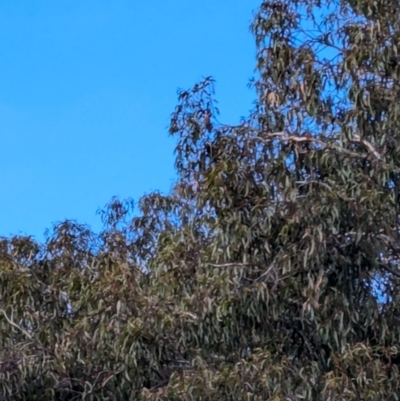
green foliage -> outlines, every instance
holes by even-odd
[[[132,218],[131,205],[114,199],[101,214],[106,226],[100,236],[72,221],[57,224],[43,245],[26,237],[3,238],[0,250],[0,398],[7,400],[302,400],[397,400],[400,386],[400,337],[399,256],[400,105],[400,5],[390,0],[290,0],[262,2],[252,25],[257,47],[257,74],[251,84],[257,95],[253,111],[237,127],[218,123],[213,79],[207,78],[189,90],[179,92],[179,102],[171,120],[170,133],[177,138],[176,156],[177,184],[168,196],[155,193],[140,199],[138,213]]]

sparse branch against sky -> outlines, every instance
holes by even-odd
[[[251,108],[254,94],[246,87],[255,66],[255,44],[249,29],[253,11],[259,6],[259,1],[234,2],[154,1],[145,2],[122,0],[113,1],[99,0],[56,2],[52,1],[30,2],[24,0],[19,2],[6,1],[0,4],[0,47],[3,61],[0,65],[0,122],[2,143],[0,148],[1,214],[0,235],[29,234],[41,239],[44,231],[54,221],[73,219],[89,224],[97,231],[102,225],[95,212],[114,196],[138,198],[151,190],[168,191],[174,180],[173,157],[174,142],[168,136],[167,129],[170,114],[175,106],[177,88],[187,88],[206,75],[212,75],[217,81],[217,95],[223,121],[234,124]]]

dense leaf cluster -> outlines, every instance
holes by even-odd
[[[6,400],[286,400],[397,400],[400,395],[400,302],[398,256],[400,252],[399,229],[400,145],[400,5],[397,0],[287,0],[262,2],[252,24],[257,50],[256,76],[251,83],[257,97],[250,115],[235,127],[219,123],[212,78],[208,78],[188,90],[179,92],[179,102],[171,120],[170,133],[177,138],[176,157],[177,183],[169,195],[154,193],[142,198],[133,216],[131,203],[114,199],[102,213],[105,229],[97,236],[84,226],[68,221],[56,225],[43,245],[27,237],[4,238],[0,246],[0,398]]]

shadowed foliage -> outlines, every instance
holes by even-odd
[[[171,118],[170,134],[176,136],[177,183],[168,195],[155,193],[142,197],[134,214],[132,202],[113,199],[101,214],[105,228],[99,235],[72,220],[55,225],[42,245],[27,237],[3,238],[0,244],[0,400],[233,400],[319,400],[398,400],[400,392],[400,325],[399,256],[400,114],[400,3],[396,0],[287,0],[262,2],[251,26],[256,41],[257,67],[251,85],[256,95],[253,110],[236,127],[219,123],[212,78],[206,78],[191,89],[179,91],[178,105]]]

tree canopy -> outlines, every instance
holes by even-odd
[[[55,224],[42,245],[29,237],[2,238],[0,246],[0,399],[9,400],[255,400],[327,400],[398,400],[400,384],[399,197],[400,175],[400,3],[396,0],[285,0],[262,2],[251,25],[257,50],[255,78],[249,83],[256,94],[253,110],[235,126],[220,123],[212,77],[178,93],[178,104],[171,117],[170,134],[176,138],[177,182],[169,194],[152,193],[141,198],[133,215],[132,202],[115,199],[100,213],[105,227],[99,235],[73,220]]]

